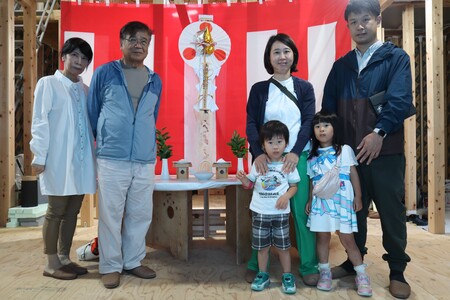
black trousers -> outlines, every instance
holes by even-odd
[[[358,233],[354,234],[356,243],[363,256],[367,253],[366,243],[367,239],[367,223],[368,209],[371,201],[374,202],[379,213],[383,234],[382,238],[383,246],[387,253],[383,255],[383,259],[387,261],[391,270],[403,272],[407,264],[412,259],[405,253],[407,242],[406,217],[406,209],[403,201],[405,192],[404,180],[405,174],[405,156],[402,154],[380,156],[368,165],[364,163],[357,166],[357,168],[361,183],[363,208],[357,213],[358,229]]]

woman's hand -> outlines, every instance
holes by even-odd
[[[268,167],[267,165],[270,160],[266,154],[260,154],[254,161],[254,165],[258,174],[265,175],[268,171]]]
[[[45,170],[45,165],[32,164],[32,168],[34,169],[36,174],[38,175],[44,172]]]
[[[291,153],[287,153],[283,158],[283,163],[282,172],[287,173],[285,174],[293,172],[297,167],[299,159],[299,157],[297,154],[290,152]]]

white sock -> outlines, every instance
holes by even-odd
[[[325,270],[330,270],[330,266],[329,263],[320,263],[318,264],[319,268],[320,271]]]
[[[366,267],[367,265],[365,264],[360,264],[362,265],[354,266],[354,270],[359,274],[364,274],[366,273],[365,269],[366,271]]]
[[[69,257],[69,255],[64,255],[58,254],[59,259],[62,265],[67,265],[71,263],[71,261]]]

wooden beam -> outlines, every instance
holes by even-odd
[[[27,2],[25,6],[22,6],[24,15],[24,21],[23,54],[24,59],[23,62],[23,89],[24,93],[23,98],[23,129],[24,165],[24,176],[30,176],[34,174],[31,167],[32,155],[29,144],[31,137],[31,128],[32,114],[34,99],[34,91],[37,79],[36,36],[36,1],[22,1],[23,2]]]
[[[415,6],[413,7],[424,7],[426,1],[424,0],[394,0],[391,6],[400,6],[409,5],[411,4]],[[443,0],[443,6],[446,7],[450,7],[450,0]],[[383,0],[379,1],[381,2]]]
[[[428,160],[428,217],[429,231],[433,233],[445,233],[445,158],[444,113],[445,96],[443,54],[443,0],[427,0],[425,6],[426,32],[426,47],[427,61],[426,65],[427,91],[427,138]]]
[[[380,0],[380,2],[381,12],[382,12],[391,5],[394,1],[395,0]]]
[[[15,199],[15,155],[14,151],[15,145],[15,131],[14,98],[14,37],[12,33],[14,32],[14,0],[2,0],[0,4],[0,146],[0,227],[5,227],[7,222],[8,215],[8,211]]]
[[[406,162],[405,185],[405,203],[408,214],[417,214],[417,164],[416,141],[416,117],[414,116],[409,118],[404,122],[405,134],[405,152]],[[412,78],[412,85],[413,103],[416,104],[415,97],[415,42],[414,19],[414,6],[410,4],[405,6],[402,13],[403,34],[402,38],[403,42],[403,48],[409,55],[410,59]]]

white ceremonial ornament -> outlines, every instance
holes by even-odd
[[[219,26],[212,22],[212,17],[201,15],[205,19],[190,24],[184,28],[180,36],[179,43],[179,48],[180,54],[186,64],[192,67],[199,79],[198,85],[196,86],[199,94],[199,100],[194,107],[197,111],[201,110],[216,111],[218,108],[214,101],[214,97],[216,88],[215,83],[215,77],[219,75],[221,66],[228,58],[231,48],[231,42],[227,33]]]
[[[213,23],[213,15],[200,15],[198,22],[192,23],[185,27],[180,36],[179,41],[179,51],[181,56],[185,62],[185,92],[184,96],[185,100],[185,141],[189,141],[184,146],[185,155],[192,163],[194,168],[198,167],[201,162],[206,161],[211,163],[215,160],[216,140],[215,111],[219,110],[215,102],[215,94],[216,90],[215,81],[215,77],[219,75],[221,66],[227,59],[229,55],[231,47],[231,42],[227,33],[219,26]],[[197,77],[198,81],[194,79]]]

